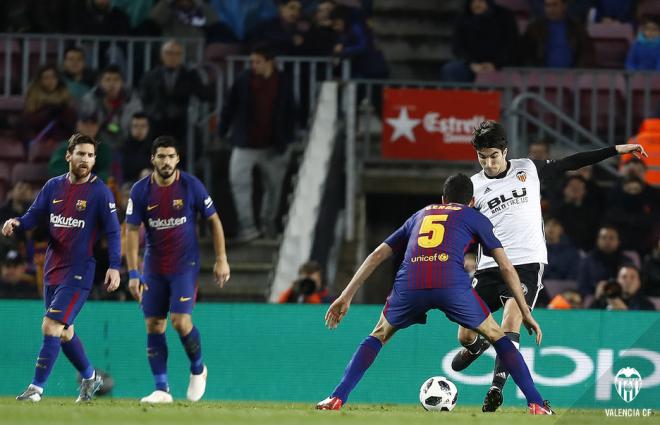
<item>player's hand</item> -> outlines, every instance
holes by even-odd
[[[347,313],[350,306],[350,300],[342,296],[340,296],[331,304],[326,313],[325,318],[325,322],[326,326],[330,329],[334,329],[338,326],[340,322]]]
[[[523,316],[523,323],[529,334],[529,335],[536,334],[536,341],[537,345],[541,345],[542,335],[542,331],[540,326],[532,316],[531,313],[529,313]]]
[[[619,154],[628,154],[628,153],[632,154],[636,157],[641,159],[643,157],[648,157],[648,155],[641,144],[621,144],[615,146],[616,150]]]
[[[7,237],[12,236],[16,228],[20,226],[20,222],[16,219],[15,218],[11,218],[11,219],[6,220],[2,228],[2,234]]]
[[[119,286],[120,282],[120,275],[118,270],[116,269],[109,268],[106,273],[104,284],[107,286],[107,292],[112,292],[116,290]]]
[[[129,279],[129,283],[128,284],[129,290],[134,299],[139,303],[141,303],[144,286],[141,282],[139,278],[135,278],[133,279]]]
[[[229,280],[230,276],[230,268],[226,258],[222,258],[215,261],[213,270],[215,282],[222,288],[224,287],[225,283]]]

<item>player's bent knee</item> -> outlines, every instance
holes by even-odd
[[[165,318],[150,317],[145,320],[146,324],[147,333],[152,334],[160,334],[165,333],[167,325],[167,319]]]
[[[500,327],[490,314],[480,325],[476,330],[486,338],[489,342],[493,343],[503,337],[504,333]]]
[[[64,324],[58,321],[52,319],[48,317],[44,317],[42,324],[42,331],[43,335],[61,337],[64,330]]]
[[[63,329],[61,336],[60,335],[61,342],[66,342],[71,341],[74,335],[74,329],[73,325],[71,325],[67,328]]]
[[[458,339],[461,345],[465,346],[470,344],[474,342],[477,337],[477,333],[470,329],[459,326],[458,335]]]
[[[172,325],[175,329],[180,335],[187,335],[193,328],[191,315],[185,314],[172,313],[170,318],[171,318]]]

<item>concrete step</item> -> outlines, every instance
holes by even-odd
[[[451,58],[451,46],[447,43],[440,43],[423,35],[421,36],[411,36],[404,39],[399,37],[380,37],[378,43],[382,50],[388,61],[397,61],[401,62],[410,61],[443,61]]]
[[[402,21],[400,17],[394,16],[382,16],[374,20],[373,25],[374,34],[378,39],[382,36],[398,36],[421,35],[425,34],[430,37],[451,37],[452,33],[452,29],[451,25],[440,25],[434,16],[423,15],[425,16],[412,17]]]
[[[460,10],[464,0],[382,0],[374,1],[374,15],[379,16],[392,11],[405,11],[406,13],[423,12],[454,12]]]
[[[199,281],[199,289],[200,299],[205,301],[220,300],[224,300],[252,302],[266,302],[270,287],[270,280],[273,269],[273,264],[269,262],[263,263],[254,262],[248,263],[235,262],[230,264],[231,270],[231,276],[229,281],[224,288],[220,288],[214,281],[212,272],[205,270],[200,274]]]

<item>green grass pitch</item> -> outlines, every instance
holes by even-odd
[[[101,399],[87,405],[76,405],[73,398],[48,398],[39,403],[20,403],[11,398],[0,398],[0,424],[97,425],[153,424],[162,425],[247,424],[285,424],[289,425],[342,424],[378,425],[401,424],[407,425],[420,424],[522,425],[531,423],[574,424],[658,424],[658,416],[627,418],[606,417],[603,410],[573,410],[559,409],[557,417],[531,417],[521,408],[505,408],[493,414],[482,414],[479,406],[459,406],[451,412],[426,412],[418,405],[368,404],[347,405],[341,412],[316,411],[313,404],[264,402],[233,402],[212,401],[196,403],[176,402],[170,405],[152,406],[140,405],[137,400],[117,399]]]

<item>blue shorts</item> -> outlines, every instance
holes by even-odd
[[[44,298],[46,311],[45,316],[62,323],[67,327],[73,323],[89,295],[90,290],[88,289],[75,286],[71,286],[63,284],[57,285],[46,285],[44,292]]]
[[[166,317],[168,312],[191,314],[196,299],[197,291],[197,279],[199,270],[197,268],[180,274],[145,274],[142,279],[144,287],[141,306],[145,317]]]
[[[427,318],[426,313],[432,309],[438,309],[444,312],[448,319],[470,329],[476,329],[488,316],[491,312],[472,287],[423,289],[417,290],[400,290],[395,285],[387,299],[383,313],[388,322],[397,329],[402,329],[415,324],[425,324]]]

